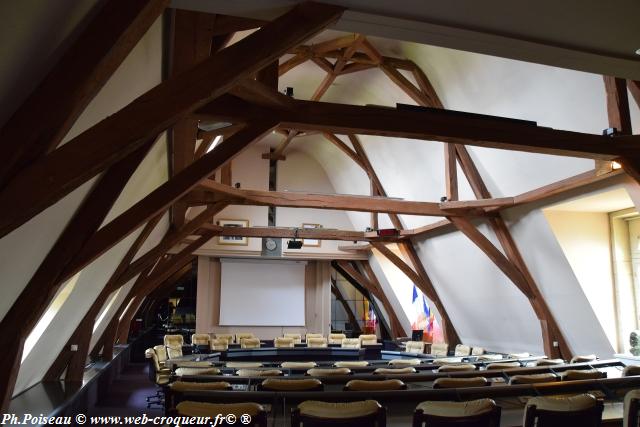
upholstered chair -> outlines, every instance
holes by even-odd
[[[464,402],[442,401],[427,401],[419,403],[414,411],[413,422],[413,427],[433,426],[446,427],[498,427],[500,423],[501,408],[491,399],[479,399]]]
[[[472,356],[479,356],[485,354],[485,348],[481,347],[473,347],[471,353]]]
[[[595,369],[591,369],[587,370],[567,370],[561,373],[560,376],[562,381],[586,380],[589,379],[598,379],[606,377],[606,373],[599,371]]]
[[[478,361],[482,361],[486,362],[487,361],[492,361],[503,360],[503,355],[501,354],[484,354],[477,357]]]
[[[289,337],[276,337],[274,340],[274,347],[277,348],[294,348],[294,339]]]
[[[625,395],[624,404],[623,427],[636,427],[640,426],[640,390],[631,390]]]
[[[283,336],[286,338],[291,338],[295,344],[301,344],[302,340],[301,334],[299,333],[285,333]]]
[[[461,358],[456,358],[453,357],[449,358],[440,358],[434,359],[430,362],[433,364],[441,366],[442,365],[461,363]]]
[[[558,377],[552,373],[542,373],[538,374],[516,375],[509,377],[509,385],[522,384],[532,384],[552,382],[558,381]]]
[[[261,344],[260,340],[257,338],[245,337],[247,338],[241,338],[240,343],[241,348],[251,349],[252,348],[260,348]]]
[[[377,401],[371,400],[366,401],[346,402],[334,403],[336,402],[305,401],[299,404],[297,408],[292,411],[291,422],[291,427],[312,426],[316,427],[325,426],[335,426],[386,427],[386,410]]]
[[[333,333],[328,335],[328,344],[341,344],[342,340],[346,338],[346,335],[342,333]]]
[[[319,333],[306,333],[305,337],[305,341],[307,341],[311,338],[324,338],[323,334]]]
[[[231,334],[220,334],[216,333],[215,336],[216,339],[225,339],[228,343],[229,344],[233,344],[234,342],[234,336]]]
[[[241,344],[241,339],[246,338],[256,338],[254,334],[252,333],[236,333],[236,343]]]
[[[164,368],[165,367],[165,363],[168,358],[167,354],[167,350],[165,346],[163,345],[157,345],[153,347],[153,350],[156,354],[159,364],[160,368]]]
[[[235,415],[237,420],[241,420],[242,415],[250,415],[250,423],[242,425],[253,427],[267,427],[267,413],[265,409],[262,405],[255,403],[227,403],[229,404],[182,401],[176,407],[177,414],[181,416],[196,417],[208,417],[215,420],[217,414],[231,414]],[[227,425],[226,423],[217,425]]]
[[[421,364],[421,359],[413,358],[411,359],[395,359],[389,360],[388,365],[396,367],[417,366]]]
[[[403,390],[407,388],[406,384],[402,381],[398,379],[388,379],[386,380],[352,380],[346,383],[344,390],[347,391],[384,391]]]
[[[317,366],[317,363],[312,361],[308,362],[307,362],[285,361],[287,362],[282,362],[280,366],[283,368],[292,369],[309,369],[313,368]]]
[[[324,376],[345,375],[349,375],[353,372],[348,368],[312,368],[305,373],[310,376],[322,377]]]
[[[175,370],[175,375],[179,377],[186,376],[192,376],[213,375],[219,375],[221,371],[217,368],[213,367],[204,368],[206,367],[180,367]]]
[[[150,396],[146,397],[147,404],[147,408],[149,408],[153,405],[162,405],[164,400],[164,395],[162,387],[169,383],[171,377],[171,373],[170,369],[161,366],[156,352],[153,348],[148,348],[145,352],[145,357],[148,361],[149,368],[148,371],[149,379],[154,382],[157,387],[156,393]]]
[[[377,368],[374,370],[374,374],[385,375],[403,375],[416,373],[416,369],[412,367],[408,366],[410,367],[396,368]]]
[[[359,336],[360,344],[361,346],[370,345],[375,345],[378,343],[376,334],[363,334]]]
[[[407,341],[405,347],[405,352],[412,353],[422,354],[424,351],[425,343],[422,341]]]
[[[496,370],[509,369],[518,368],[522,365],[518,362],[494,362],[496,363],[491,363],[486,366],[487,371],[488,370]]]
[[[201,346],[209,346],[210,342],[210,336],[207,334],[192,334],[191,341],[192,345]]]
[[[437,372],[465,372],[472,371],[476,370],[476,366],[472,364],[460,363],[461,364],[441,365],[437,370]]]
[[[629,365],[624,368],[622,376],[624,377],[631,376],[639,376],[640,374],[640,366],[636,365]]]
[[[529,399],[525,407],[523,423],[523,427],[566,426],[595,427],[601,425],[601,420],[603,408],[603,403],[590,394],[582,394],[568,397],[534,397]]]
[[[239,369],[236,371],[236,375],[242,377],[260,377],[267,376],[271,377],[272,376],[283,376],[283,371],[276,369]]]
[[[361,348],[361,343],[359,338],[344,338],[341,343],[341,348],[346,348],[357,349]]]
[[[322,391],[324,388],[322,382],[315,378],[297,379],[284,379],[268,378],[258,385],[258,390],[279,391]]]
[[[174,359],[179,358],[183,356],[182,347],[180,346],[166,346],[166,351],[168,359]]]
[[[458,388],[479,387],[486,386],[490,384],[486,377],[481,377],[459,378],[448,378],[442,377],[436,379],[433,383],[433,389],[454,388]]]
[[[589,355],[582,355],[574,356],[570,361],[570,363],[582,363],[589,362],[597,360],[597,356],[593,354]]]
[[[454,356],[459,357],[465,357],[470,355],[471,353],[471,347],[466,345],[461,344],[457,344],[454,351]]]
[[[519,359],[524,358],[531,357],[531,354],[527,352],[520,352],[516,353],[509,353],[507,356],[507,358],[514,359]]]
[[[184,339],[182,335],[165,335],[164,338],[164,345],[167,347],[182,347],[184,344]]]
[[[342,368],[357,368],[366,367],[370,364],[369,363],[368,361],[363,361],[357,360],[359,361],[338,361],[333,364],[335,367]]]
[[[448,348],[449,348],[448,344],[444,343],[435,343],[431,345],[431,347],[430,354],[437,357],[446,357],[448,354]]]
[[[210,340],[210,350],[217,351],[227,351],[229,343],[227,339],[223,338],[215,338]]]
[[[322,337],[309,337],[306,339],[306,343],[307,347],[314,348],[321,348],[328,347],[327,340],[326,338]]]
[[[545,359],[540,359],[535,362],[535,366],[548,366],[561,365],[565,363],[566,362],[562,359],[549,359],[543,358]]]

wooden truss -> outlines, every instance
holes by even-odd
[[[0,238],[6,236],[92,178],[101,175],[83,203],[0,324],[1,362],[5,368],[0,375],[1,408],[6,412],[13,390],[26,338],[62,284],[136,230],[142,230],[46,374],[47,379],[81,380],[96,316],[114,291],[129,283],[133,284],[92,352],[111,357],[115,341],[126,339],[130,320],[147,297],[167,291],[191,266],[194,251],[216,234],[261,237],[288,237],[296,230],[279,228],[250,228],[232,231],[210,224],[211,217],[230,204],[251,204],[370,211],[372,229],[378,229],[378,213],[386,213],[399,234],[391,238],[380,238],[373,232],[334,230],[303,230],[311,238],[367,242],[342,249],[376,252],[389,259],[431,299],[441,315],[446,340],[452,345],[461,341],[419,257],[413,240],[444,230],[458,229],[481,248],[530,301],[542,327],[545,350],[549,356],[568,358],[571,353],[500,213],[505,208],[549,197],[624,173],[616,172],[598,176],[589,172],[518,196],[496,199],[490,195],[464,145],[471,145],[619,161],[630,176],[640,181],[640,159],[636,153],[639,136],[631,136],[624,80],[605,78],[610,124],[623,134],[614,138],[542,128],[530,123],[446,111],[425,73],[412,61],[382,56],[362,34],[350,35],[312,45],[304,43],[342,16],[341,7],[303,2],[270,23],[183,11],[173,13],[174,47],[170,77],[119,111],[59,147],[68,130],[140,38],[167,6],[168,0],[134,0],[124,3],[108,0],[86,31],[0,131],[0,144],[8,154],[0,169]],[[366,172],[371,184],[371,196],[319,195],[241,190],[231,187],[233,157],[274,129],[284,135],[281,144],[264,158],[284,161],[287,148],[301,136],[320,133]],[[446,201],[439,203],[388,198],[358,134],[393,136],[445,142]],[[338,76],[374,68],[380,69],[420,107],[389,108],[318,103]],[[110,222],[101,226],[123,187],[160,134],[170,130],[171,179]],[[327,73],[310,101],[295,100],[277,92],[278,76],[309,60]],[[391,334],[406,333],[367,262],[340,262],[339,269],[381,301],[389,317]],[[140,249],[165,214],[170,214],[172,227],[156,247],[136,258]],[[412,231],[404,228],[399,214],[443,216],[443,220]],[[460,165],[478,200],[459,201],[456,174]],[[473,221],[486,221],[499,239],[502,252],[477,230]],[[237,43],[227,46],[235,31],[261,27]],[[198,123],[226,121],[232,125],[209,131],[198,129]],[[204,204],[206,210],[186,222],[187,207]],[[636,102],[640,102],[640,84],[625,82]],[[193,235],[200,235],[171,256],[167,253]],[[51,112],[34,127],[31,117],[41,111]],[[385,245],[389,240],[398,244],[400,256]],[[210,179],[217,169],[223,176],[220,184]],[[218,135],[224,142],[209,150]],[[279,59],[287,53],[293,56],[279,64]],[[71,344],[77,344],[79,351],[71,352]]]

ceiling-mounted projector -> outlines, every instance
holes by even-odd
[[[287,243],[287,249],[301,249],[303,245],[303,244],[302,240],[297,240],[298,238],[298,228],[296,228],[294,232],[294,235],[293,240],[289,240]]]
[[[287,243],[287,248],[290,249],[301,249],[303,245],[303,242],[300,240],[289,240]]]

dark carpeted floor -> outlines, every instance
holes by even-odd
[[[99,401],[96,406],[89,411],[89,416],[130,416],[141,415],[145,413],[149,416],[155,416],[162,415],[162,408],[156,405],[151,408],[147,408],[146,397],[156,393],[157,389],[148,377],[147,364],[130,364],[113,383],[109,389],[108,395]]]

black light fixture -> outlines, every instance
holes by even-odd
[[[297,240],[298,234],[298,229],[296,228],[294,232],[294,236],[293,240],[289,240],[287,243],[287,249],[297,249],[297,250],[301,249],[303,244],[302,240]]]

